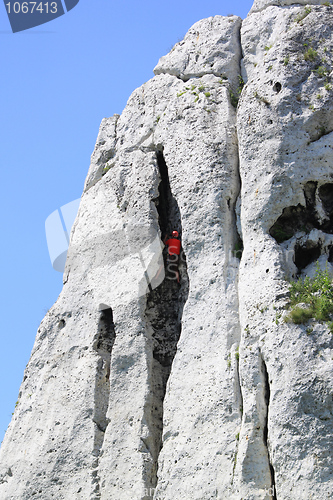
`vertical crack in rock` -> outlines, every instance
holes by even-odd
[[[224,215],[224,221],[227,225],[227,230],[224,235],[225,241],[225,253],[226,257],[224,271],[224,276],[227,289],[232,279],[235,283],[237,282],[239,263],[241,259],[243,250],[243,242],[238,225],[237,216],[237,206],[241,191],[241,182],[239,170],[239,158],[236,164],[234,177],[232,183],[230,196],[226,198],[227,207],[228,209]],[[231,258],[235,256],[238,260],[238,264],[235,266],[235,259]],[[235,151],[238,155],[238,146],[236,143]]]
[[[238,170],[238,184],[232,205],[231,231],[233,232],[233,254],[238,260],[238,265],[234,264],[234,268],[229,271],[233,272],[234,276],[236,295],[236,303],[238,318],[238,329],[237,337],[235,336],[232,340],[236,342],[237,346],[236,350],[235,377],[235,382],[234,382],[239,405],[238,404],[240,416],[242,420],[243,410],[243,397],[240,377],[239,346],[241,339],[241,327],[239,315],[239,288],[238,284],[239,266],[243,250],[243,242],[237,228],[237,222],[236,205],[241,189],[241,182]],[[235,471],[236,460],[233,467]],[[238,450],[237,446],[236,457]],[[229,266],[230,268],[230,261]]]
[[[236,175],[237,183],[235,187],[235,193],[231,205],[231,224],[233,235],[234,242],[233,251],[233,255],[239,259],[240,262],[243,250],[243,243],[241,231],[240,226],[240,220],[239,223],[239,228],[237,221],[237,203],[240,198],[241,194],[241,179],[240,175],[239,164],[240,161],[238,157],[237,166],[237,170]],[[237,143],[237,153],[239,152]]]
[[[232,339],[237,342],[235,369],[235,378],[234,383],[236,396],[238,400],[239,405],[238,405],[240,417],[240,421],[242,422],[243,412],[243,396],[240,377],[239,345],[242,337],[239,310],[239,286],[238,282],[239,274],[239,266],[243,250],[243,242],[241,233],[240,222],[238,228],[237,219],[237,204],[241,194],[240,162],[237,135],[237,130],[236,133],[236,139],[237,143],[236,147],[237,153],[236,176],[237,183],[236,184],[234,194],[231,205],[231,231],[233,234],[233,255],[238,261],[238,266],[230,270],[234,272],[234,276],[236,295],[236,303],[238,319],[237,322],[238,330],[237,338]],[[237,439],[236,446],[231,483],[233,484],[236,470],[239,442]]]
[[[181,220],[180,211],[176,200],[173,196],[171,191],[168,170],[163,153],[163,150],[157,150],[156,155],[157,163],[160,176],[159,192],[159,196],[157,200],[154,200],[158,213],[162,240],[166,234],[170,234],[173,230],[177,230],[181,238]]]
[[[268,421],[269,415],[270,393],[270,389],[269,378],[267,368],[265,362],[261,354],[261,368],[264,380],[264,395],[266,408],[265,421],[263,432],[263,439],[267,452],[268,460],[270,471],[271,479],[271,483],[272,499],[277,500],[276,493],[275,477],[275,473],[274,468],[271,462],[268,444]]]
[[[100,498],[100,480],[98,474],[99,460],[104,440],[106,429],[109,423],[107,416],[107,412],[108,408],[110,391],[110,366],[112,349],[115,339],[115,329],[113,319],[113,313],[111,307],[106,307],[100,311],[100,315],[97,333],[94,339],[93,348],[98,355],[97,367],[95,379],[94,404],[93,420],[95,427],[93,454],[92,478],[93,492],[91,498],[93,500]]]
[[[239,408],[240,418],[242,422],[243,412],[243,397],[240,379],[239,360],[239,353],[240,352],[236,351],[235,375],[235,386],[236,384],[239,400]],[[232,475],[231,483],[232,485],[234,481],[237,462],[238,451],[239,447],[239,440],[237,440],[236,443],[236,447],[235,451]]]
[[[238,384],[239,398],[239,411],[242,419],[243,413],[243,397],[240,379],[239,359],[239,354],[237,351],[236,366],[236,383]]]
[[[172,365],[177,349],[177,345],[181,332],[181,324],[183,309],[188,296],[189,282],[187,271],[186,259],[182,249],[179,265],[180,284],[176,278],[175,268],[167,262],[167,252],[165,248],[163,255],[166,275],[164,281],[147,295],[147,299],[145,313],[146,329],[151,350],[149,365],[149,392],[145,406],[145,423],[148,429],[148,436],[142,439],[144,444],[143,451],[148,453],[149,460],[145,462],[144,477],[146,492],[156,488],[158,459],[162,446],[163,420],[163,405],[167,383],[171,370]],[[175,229],[182,235],[181,217],[178,205],[171,191],[167,166],[162,151],[157,151],[156,156],[160,176],[159,197],[154,200],[157,209],[162,240]]]

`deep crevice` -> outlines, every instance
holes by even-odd
[[[265,422],[263,430],[263,441],[267,451],[268,460],[271,478],[271,483],[272,499],[277,500],[276,491],[275,475],[275,471],[273,465],[271,461],[268,444],[268,422],[269,416],[270,394],[270,386],[268,373],[266,364],[261,354],[261,368],[264,380],[264,396],[266,408]]]
[[[152,351],[152,357],[150,369],[150,390],[145,407],[145,419],[149,429],[149,436],[144,441],[145,448],[150,456],[150,461],[146,465],[144,476],[145,486],[147,491],[155,489],[157,484],[157,470],[159,454],[162,448],[163,418],[163,405],[167,384],[181,331],[181,324],[183,309],[188,296],[189,282],[185,255],[183,249],[180,257],[179,268],[180,282],[178,284],[174,271],[167,269],[166,249],[164,249],[163,255],[166,272],[164,280],[158,287],[150,291],[147,297],[145,313],[146,329]],[[159,197],[154,200],[157,210],[162,239],[173,230],[177,230],[181,237],[182,231],[181,218],[179,208],[176,200],[172,195],[167,167],[162,150],[156,152],[157,163],[160,176]]]
[[[180,237],[182,236],[181,219],[179,208],[177,202],[173,196],[171,191],[168,170],[162,150],[158,150],[156,154],[157,163],[160,176],[159,193],[159,197],[154,202],[158,211],[159,221],[159,226],[161,230],[161,239],[163,240],[166,234],[170,234],[173,230],[177,230]]]
[[[93,421],[95,425],[94,444],[92,453],[94,458],[92,469],[92,480],[93,490],[91,500],[100,499],[100,479],[98,475],[99,460],[104,440],[106,429],[109,423],[107,416],[110,392],[110,372],[111,354],[116,334],[113,319],[113,313],[111,308],[103,305],[102,304],[101,308],[97,331],[93,341],[93,348],[99,356],[97,363],[97,367],[95,379],[94,404]]]

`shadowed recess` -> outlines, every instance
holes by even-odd
[[[98,474],[99,459],[103,445],[106,429],[109,423],[107,416],[110,392],[110,372],[111,354],[116,335],[113,319],[113,313],[111,307],[106,307],[100,311],[100,316],[97,329],[97,333],[94,338],[93,344],[93,348],[96,352],[98,356],[96,367],[94,401],[93,421],[95,425],[95,429],[93,455],[94,459],[93,465],[92,476],[93,495],[92,500],[100,497],[100,480]]]
[[[305,206],[301,205],[286,207],[273,225],[269,230],[269,233],[279,244],[293,237],[298,232],[303,232],[308,233],[313,229],[319,229],[329,234],[333,234],[333,184],[329,183],[321,186],[318,191],[318,195],[325,213],[325,218],[320,220],[316,208],[316,202],[317,182],[311,181],[306,183],[303,189],[305,201]]]
[[[304,245],[297,244],[295,247],[294,262],[298,269],[298,270],[302,270],[310,264],[315,261],[320,257],[321,253],[321,247],[320,243],[316,243],[311,241],[307,241]]]
[[[265,392],[264,395],[266,407],[266,413],[265,422],[263,430],[263,439],[267,452],[268,459],[271,479],[272,500],[277,500],[276,491],[275,476],[275,472],[270,456],[268,445],[268,424],[269,416],[270,394],[270,389],[269,378],[265,361],[261,355],[261,368],[264,379],[264,388]]]
[[[162,445],[163,421],[163,403],[166,391],[166,386],[177,349],[177,345],[181,332],[181,324],[183,309],[188,296],[189,282],[185,255],[182,250],[179,266],[180,283],[177,282],[175,274],[167,268],[165,280],[147,295],[145,315],[147,333],[152,351],[152,359],[150,377],[150,393],[145,404],[145,417],[150,431],[148,438],[144,439],[145,448],[150,456],[150,461],[146,462],[144,474],[146,489],[155,488],[157,484],[157,468],[158,458]],[[162,151],[157,151],[156,158],[160,174],[159,197],[154,200],[157,209],[159,225],[163,238],[173,230],[177,230],[181,236],[182,231],[180,211],[176,199],[172,196],[167,166]],[[165,267],[167,266],[166,253],[166,248],[163,255]]]

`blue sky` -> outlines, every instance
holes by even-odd
[[[252,5],[252,0],[231,1],[203,0],[157,2],[145,1],[80,0],[79,4],[67,14],[39,27],[12,34],[4,5],[0,5],[0,28],[1,106],[0,110],[1,214],[1,240],[0,253],[2,265],[0,379],[0,440],[1,442],[15,406],[25,367],[29,359],[38,326],[46,312],[56,300],[62,288],[62,275],[52,269],[47,248],[44,226],[46,218],[57,208],[80,197],[102,118],[121,112],[134,89],[153,77],[153,69],[160,57],[168,52],[196,21],[209,16],[235,14],[245,18]]]

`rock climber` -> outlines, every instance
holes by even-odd
[[[167,235],[164,239],[164,244],[168,247],[167,264],[167,270],[175,274],[178,284],[180,281],[179,276],[179,272],[178,268],[181,248],[181,243],[178,231],[173,230],[170,239]]]

